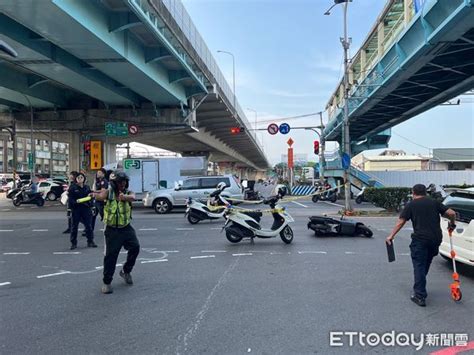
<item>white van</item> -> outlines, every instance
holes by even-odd
[[[456,222],[456,228],[452,235],[453,247],[456,253],[456,261],[469,265],[474,266],[474,188],[469,188],[455,191],[442,202],[457,213]],[[449,236],[447,231],[449,219],[442,218],[440,223],[443,234],[443,239],[439,251],[442,256],[450,260],[450,247]]]

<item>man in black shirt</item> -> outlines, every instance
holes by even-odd
[[[425,300],[427,296],[426,287],[426,279],[432,259],[438,254],[439,246],[442,241],[442,232],[440,226],[440,215],[450,219],[449,229],[455,230],[455,212],[442,204],[442,203],[426,196],[426,187],[421,184],[417,184],[412,188],[413,196],[413,200],[404,209],[401,213],[398,221],[391,234],[387,237],[386,241],[389,245],[408,220],[412,221],[414,231],[411,236],[412,240],[410,247],[411,255],[414,271],[414,294],[410,297],[413,302],[422,307],[426,306]]]

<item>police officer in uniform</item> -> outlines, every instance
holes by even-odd
[[[119,274],[124,280],[126,284],[131,285],[133,284],[131,273],[140,250],[140,246],[134,228],[130,225],[131,217],[132,202],[135,201],[135,194],[128,190],[129,178],[124,172],[116,172],[110,175],[109,186],[108,190],[104,190],[90,194],[99,201],[105,201],[104,212],[105,234],[105,250],[102,293],[109,294],[113,292],[111,284],[113,277],[118,256],[122,247],[128,251],[127,256],[127,260]]]
[[[106,174],[106,170],[102,167],[101,169],[97,171],[96,176],[95,182],[93,187],[93,191],[95,192],[99,192],[102,190],[107,190],[108,188],[108,182],[106,178],[105,179]],[[96,213],[93,214],[92,221],[92,230],[93,232],[95,228],[95,224],[97,216],[98,215],[100,216],[101,220],[103,220],[104,212],[104,202],[102,201],[95,201],[95,203]]]
[[[68,195],[70,206],[72,210],[71,235],[70,236],[71,245],[70,249],[73,250],[77,248],[77,242],[78,226],[80,222],[84,223],[87,240],[87,247],[91,247],[96,248],[97,246],[94,242],[92,228],[91,226],[92,220],[91,201],[83,202],[77,201],[83,198],[89,197],[91,191],[89,187],[85,184],[86,178],[83,173],[78,173],[78,174],[75,180],[75,184],[72,184],[68,191]]]

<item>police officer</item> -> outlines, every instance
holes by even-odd
[[[63,234],[70,234],[71,232],[71,223],[72,219],[71,212],[72,211],[71,206],[71,201],[68,195],[67,210],[68,227],[64,232],[63,230]],[[69,174],[69,186],[68,191],[75,182],[78,172],[76,171],[71,171]]]
[[[118,256],[122,247],[128,251],[127,256],[127,260],[119,274],[124,280],[126,284],[131,285],[133,284],[131,273],[140,250],[140,246],[134,228],[130,225],[131,219],[131,205],[135,198],[135,194],[128,190],[129,178],[124,172],[117,172],[110,175],[109,186],[108,190],[104,190],[90,194],[99,201],[105,201],[104,212],[105,234],[105,251],[104,264],[102,293],[109,294],[113,292],[111,284],[113,277]]]
[[[412,188],[413,196],[413,200],[407,204],[401,213],[398,221],[391,234],[387,237],[386,242],[390,245],[395,236],[408,220],[412,221],[414,231],[411,236],[412,240],[410,246],[411,255],[414,271],[414,281],[413,292],[411,299],[414,303],[422,307],[426,306],[425,300],[427,296],[426,285],[426,279],[433,257],[437,255],[442,241],[442,232],[440,226],[440,215],[450,219],[449,227],[450,231],[455,229],[455,219],[456,213],[438,201],[426,196],[426,185],[418,184]]]
[[[70,236],[71,245],[70,249],[72,250],[77,248],[77,235],[79,222],[83,223],[85,227],[85,231],[87,239],[87,247],[97,247],[93,239],[93,234],[91,226],[92,220],[91,201],[83,202],[77,201],[83,198],[89,197],[91,191],[89,186],[85,185],[86,178],[83,173],[78,173],[78,174],[75,180],[75,184],[72,184],[68,191],[69,202],[72,210],[71,235]]]
[[[105,168],[101,168],[101,169],[97,171],[96,176],[95,182],[93,188],[93,192],[99,192],[102,190],[107,190],[109,185],[107,179],[105,178],[106,172]],[[98,215],[100,216],[101,220],[103,220],[104,212],[104,202],[102,201],[95,201],[95,203],[96,213],[93,214],[92,221],[92,230],[93,232],[95,228],[95,224],[97,216]]]

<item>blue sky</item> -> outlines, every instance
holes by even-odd
[[[217,49],[233,52],[236,60],[236,87],[237,99],[243,109],[250,108],[258,112],[259,128],[265,128],[271,119],[305,114],[323,110],[329,98],[343,74],[342,50],[339,38],[342,34],[342,6],[334,8],[330,17],[322,14],[332,4],[333,0],[182,0],[199,31],[216,59],[230,86],[232,85],[232,61],[230,56],[217,53]],[[474,147],[474,106],[472,96],[466,100],[471,102],[456,106],[441,106],[424,113],[393,128],[389,149],[402,149],[409,153],[428,154],[428,148],[459,147]],[[355,0],[350,5],[348,15],[349,34],[352,38],[351,53],[355,54],[372,27],[385,4],[386,0]],[[294,130],[288,136],[271,136],[263,131],[258,134],[263,140],[264,149],[271,163],[275,165],[286,151],[286,140],[291,136],[295,142],[294,147],[295,153],[308,153],[310,160],[316,160],[312,152],[313,141],[316,137],[315,133]],[[307,118],[288,121],[293,126],[319,125],[319,118]],[[254,124],[254,112],[246,111],[249,121]],[[368,156],[379,151],[367,151]]]

